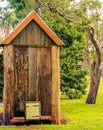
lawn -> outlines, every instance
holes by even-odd
[[[103,130],[103,78],[102,78],[99,91],[97,98],[97,103],[95,105],[85,104],[86,96],[88,95],[85,95],[82,99],[72,100],[61,100],[61,113],[62,117],[63,117],[68,121],[67,124],[61,125],[41,125],[19,126],[2,126],[1,125],[0,130]],[[1,107],[0,109],[1,111]]]

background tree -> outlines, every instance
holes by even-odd
[[[34,10],[34,4],[36,0],[8,0],[9,4],[10,2],[10,6],[13,10],[14,9],[16,16],[19,20],[21,20],[32,10]]]
[[[13,28],[17,25],[18,21],[18,19],[17,19],[15,14],[13,9],[12,11],[9,6],[10,5],[8,5],[4,7],[0,7],[0,27],[3,33],[5,38],[9,35],[11,30],[13,30]]]
[[[10,33],[12,29],[13,31],[13,28],[17,25],[18,21],[18,19],[16,17],[14,12],[8,11],[6,12],[5,12],[3,16],[1,17],[3,18],[0,18],[1,27],[3,31],[4,37],[6,38]]]
[[[70,99],[75,98],[81,98],[82,95],[85,94],[86,90],[86,77],[87,71],[82,68],[82,62],[84,54],[85,46],[85,32],[83,35],[82,30],[83,32],[82,27],[80,30],[77,25],[73,26],[73,25],[64,21],[64,24],[62,20],[62,24],[61,25],[61,20],[58,21],[58,18],[53,25],[55,26],[54,28],[55,31],[64,42],[65,44],[65,46],[61,48],[61,82],[61,88],[62,92],[65,92],[66,94]],[[56,29],[57,27],[57,31]]]
[[[49,2],[47,2],[45,3],[40,0],[39,1],[40,3],[51,10],[51,11],[53,10],[59,14],[61,16],[68,22],[75,23],[73,24],[78,24],[83,27],[83,28],[87,30],[85,27],[88,27],[88,31],[87,31],[88,35],[89,38],[95,49],[95,58],[93,62],[91,64],[91,73],[90,71],[91,80],[89,93],[87,98],[86,103],[94,104],[96,102],[96,98],[99,86],[101,74],[100,66],[101,62],[101,51],[100,44],[97,34],[96,30],[97,31],[95,27],[93,27],[94,24],[95,26],[95,24],[90,14],[92,9],[92,12],[98,11],[99,8],[99,11],[102,6],[100,1],[96,0],[97,1],[85,0],[83,1],[81,0],[80,3],[75,3],[75,1],[72,1],[71,5],[69,6],[71,7],[67,9],[70,11],[66,12],[55,5],[54,7],[50,6]],[[97,16],[97,13],[93,13],[96,14]],[[100,19],[100,14],[99,17]],[[94,16],[93,18],[95,18]],[[78,18],[78,22],[77,20]],[[91,24],[92,22],[92,25]]]
[[[102,3],[98,1],[99,0],[93,1],[90,5],[89,1],[90,3],[91,1],[88,0],[87,2],[86,0],[84,4],[88,5],[86,9],[86,13],[87,11],[89,12],[88,17],[91,17],[89,18],[90,20],[92,25],[90,25],[90,28],[87,33],[88,33],[88,36],[91,42],[94,47],[95,51],[94,56],[94,58],[91,63],[91,70],[90,74],[91,76],[91,80],[89,92],[86,102],[86,103],[90,103],[94,104],[96,102],[96,98],[98,91],[100,81],[101,73],[101,67],[100,69],[101,61],[101,49],[100,44],[101,42],[99,32],[100,31],[98,27],[99,27],[99,26],[102,21],[101,17],[102,9]]]

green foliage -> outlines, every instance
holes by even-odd
[[[61,48],[60,59],[61,57],[61,91],[67,95],[69,99],[77,98],[81,98],[84,93],[85,95],[86,91],[86,78],[85,78],[88,72],[87,71],[82,69],[82,61],[85,53],[84,53],[86,45],[86,36],[85,29],[82,27],[84,26],[76,25],[67,22],[59,16],[57,15],[53,15],[54,19],[50,21],[49,20],[48,18],[45,20],[48,25],[50,25],[53,30],[60,38],[65,44],[66,45]]]
[[[6,29],[9,28],[11,29],[11,26],[13,28],[17,25],[18,21],[18,19],[16,17],[14,12],[10,11],[6,11],[6,13],[5,11],[3,15],[0,20],[0,21],[4,29],[5,27]]]
[[[12,11],[9,6],[5,6],[5,9],[4,7],[0,7],[0,27],[3,34],[2,36],[1,34],[0,41],[2,38],[3,36],[3,38],[8,36],[9,35],[11,30],[16,26],[19,21],[16,16],[13,9]]]
[[[76,98],[74,99],[78,98],[81,98],[84,93],[85,95],[86,91],[86,86],[87,88],[86,84],[86,80],[85,76],[87,73],[87,71],[81,70],[74,70],[76,71],[72,70],[67,73],[69,74],[66,74],[62,73],[61,76],[61,90],[66,93],[66,94],[68,97],[68,98],[72,99]]]
[[[8,0],[10,4],[12,9],[15,9],[15,13],[17,18],[20,20],[22,20],[30,11],[34,9],[35,0]]]
[[[82,27],[78,27],[78,25],[73,26],[72,24],[64,23],[60,27],[59,24],[58,25],[59,29],[58,28],[57,33],[66,44],[65,46],[61,48],[61,91],[63,91],[68,97],[68,98],[72,99],[77,98],[81,98],[84,93],[85,95],[86,91],[86,76],[88,72],[87,70],[83,70],[82,67],[82,62],[85,52],[84,54],[86,42],[86,32],[82,33]],[[63,36],[62,34],[61,32],[63,32]],[[59,31],[59,34],[58,32]]]
[[[82,95],[86,93],[86,76],[88,72],[86,71],[88,70],[82,70],[82,62],[80,65],[80,59],[79,59],[81,55],[81,52],[80,54],[78,53],[80,50],[79,51],[75,50],[76,49],[80,49],[78,48],[74,47],[76,48],[74,49],[75,48],[70,47],[69,49],[68,47],[68,51],[66,47],[66,50],[69,52],[63,56],[62,54],[61,57],[61,90],[66,93],[66,94],[70,99],[77,98],[81,98]],[[65,51],[64,48],[63,51]]]

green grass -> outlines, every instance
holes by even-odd
[[[4,111],[3,110],[3,107],[0,107],[0,112]]]
[[[61,113],[62,117],[63,117],[68,121],[67,124],[63,125],[39,125],[23,126],[6,126],[8,127],[2,126],[1,125],[0,130],[103,130],[103,78],[102,78],[100,86],[96,104],[91,104],[93,105],[87,104],[85,104],[86,96],[88,95],[85,95],[82,99],[70,100],[61,100]],[[0,110],[2,110],[1,108]]]

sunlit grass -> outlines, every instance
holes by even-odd
[[[0,112],[4,111],[3,110],[3,107],[1,105],[0,107]]]

